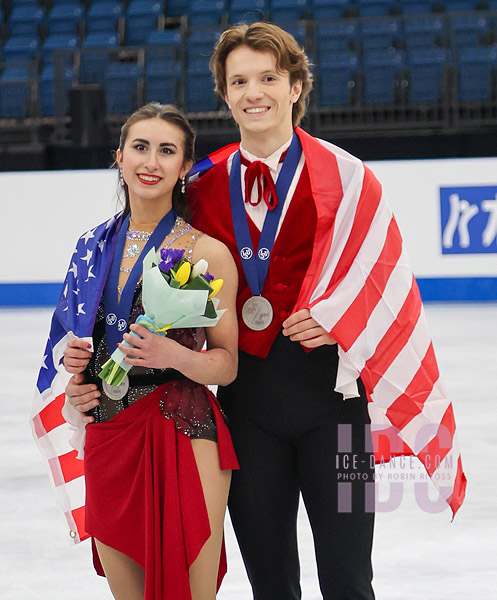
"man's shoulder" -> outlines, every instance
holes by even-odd
[[[226,158],[215,164],[206,170],[201,174],[193,178],[189,183],[188,188],[193,190],[196,189],[202,189],[210,186],[213,182],[217,180],[219,181],[225,178],[227,179],[228,172],[227,165],[228,158]]]
[[[321,155],[324,159],[333,157],[338,160],[347,161],[356,164],[362,164],[361,158],[360,159],[341,147],[327,140],[314,136],[299,128],[298,133],[305,153],[308,152],[315,152]]]

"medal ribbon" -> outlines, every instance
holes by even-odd
[[[122,341],[122,337],[128,328],[128,323],[136,287],[142,272],[142,266],[143,260],[152,247],[158,248],[161,243],[173,228],[177,216],[172,208],[162,219],[153,232],[140,254],[129,275],[119,301],[118,287],[120,268],[129,222],[130,214],[125,218],[118,233],[117,241],[109,273],[104,290],[104,306],[106,318],[105,324],[109,356],[115,350],[118,342]]]
[[[289,189],[300,160],[302,149],[298,136],[294,133],[292,141],[287,153],[275,185],[278,200],[278,204],[270,211],[268,210],[260,236],[257,253],[254,253],[242,192],[241,173],[241,163],[239,150],[234,155],[229,179],[230,199],[233,223],[236,241],[241,260],[243,271],[253,296],[261,296],[269,265],[270,256],[275,240],[278,226]]]

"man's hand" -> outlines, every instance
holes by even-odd
[[[92,383],[86,384],[84,382],[84,376],[78,372],[70,379],[65,391],[70,403],[76,410],[80,412],[83,423],[91,423],[94,421],[94,417],[87,415],[87,412],[99,404],[99,398],[101,394],[96,385]]]
[[[299,342],[304,346],[308,348],[315,348],[324,345],[333,345],[337,343],[310,315],[309,309],[303,309],[294,313],[283,322],[283,334],[290,337],[291,340]]]
[[[86,340],[79,338],[74,338],[68,342],[64,352],[63,364],[67,372],[75,374],[83,372],[88,364],[92,353],[91,348],[93,347]]]

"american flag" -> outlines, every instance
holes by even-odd
[[[118,214],[108,221],[85,233],[79,240],[72,256],[59,301],[52,319],[50,332],[37,382],[31,421],[33,434],[41,452],[47,460],[50,477],[55,488],[58,503],[66,518],[71,538],[76,543],[88,537],[84,528],[84,513],[85,493],[83,461],[77,458],[78,453],[70,444],[76,429],[67,423],[62,413],[65,402],[65,388],[71,376],[65,370],[61,362],[65,346],[72,336],[81,337],[91,336],[96,313],[110,266],[120,220]]]
[[[387,461],[396,456],[417,456],[454,515],[464,500],[466,483],[456,436],[453,408],[440,375],[419,292],[395,219],[385,201],[380,184],[368,168],[359,160],[333,144],[315,138],[297,128],[304,153],[316,206],[318,219],[312,258],[295,309],[309,308],[312,317],[337,340],[339,347],[341,387],[345,390],[360,376],[367,391],[374,451],[377,462]],[[204,158],[193,171],[192,181],[237,150],[240,144],[232,144]]]
[[[417,284],[409,264],[396,221],[385,201],[380,184],[363,163],[340,148],[298,130],[305,156],[318,213],[318,222],[311,266],[303,283],[296,309],[310,308],[311,316],[338,341],[340,360],[352,381],[360,376],[366,388],[372,425],[373,443],[377,462],[398,455],[416,455],[454,515],[464,500],[466,480],[463,472],[452,405],[440,375]]]

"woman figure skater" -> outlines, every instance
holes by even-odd
[[[105,269],[97,264],[100,259],[98,245],[88,260],[101,275],[101,300],[95,299],[92,343],[78,336],[68,342],[63,358],[65,370],[73,374],[66,389],[70,413],[81,415],[86,428],[84,459],[86,490],[85,528],[94,541],[94,561],[98,573],[106,576],[115,600],[213,600],[225,570],[223,538],[223,525],[232,469],[238,466],[224,418],[206,384],[228,385],[236,376],[238,335],[235,305],[237,274],[234,262],[225,245],[191,227],[186,220],[185,176],[193,163],[194,135],[186,118],[174,107],[151,103],[134,112],[123,126],[116,161],[127,205],[113,225],[91,231],[115,247]],[[163,338],[134,323],[143,310],[141,304],[141,262],[149,247],[183,249],[193,263],[206,258],[210,272],[225,282],[219,294],[220,308],[228,308],[216,326],[203,329],[173,329]],[[133,366],[124,388],[101,386],[98,374],[117,344],[127,355],[126,361]],[[123,332],[128,326],[139,338]],[[122,339],[133,344],[133,349],[122,344]],[[206,338],[208,350],[200,353]]]

